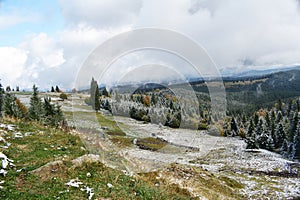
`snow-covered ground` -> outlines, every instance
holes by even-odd
[[[245,148],[245,143],[239,138],[210,136],[206,131],[201,131],[182,129],[174,129],[167,127],[154,124],[148,124],[124,117],[114,116],[114,120],[120,124],[120,128],[128,135],[135,138],[152,137],[159,137],[171,143],[157,152],[139,149],[137,146],[122,148],[124,149],[116,148],[111,144],[105,145],[106,140],[100,142],[106,147],[110,147],[109,151],[114,152],[125,160],[123,163],[126,167],[128,171],[136,172],[156,170],[171,163],[177,163],[202,168],[216,175],[226,176],[244,184],[244,188],[240,189],[239,192],[245,195],[250,199],[290,199],[293,197],[300,197],[300,182],[299,175],[290,174],[286,166],[290,162],[279,155],[266,150],[248,151]],[[75,96],[66,101],[57,101],[62,107],[64,111],[83,112],[87,114],[69,118],[70,124],[75,124],[85,127],[101,129],[100,125],[95,121],[95,117],[90,108],[84,104],[84,96]],[[91,141],[83,141],[87,144]],[[106,163],[115,163],[109,161]]]

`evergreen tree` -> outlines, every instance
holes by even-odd
[[[101,107],[100,102],[100,97],[99,90],[97,82],[96,81],[95,88],[95,96],[94,103],[95,101],[94,107],[94,109],[97,113],[100,109],[100,105]]]
[[[298,127],[297,131],[294,138],[292,153],[292,159],[294,159],[300,161],[300,128]]]
[[[43,107],[43,120],[45,124],[46,125],[55,126],[57,127],[64,119],[63,114],[61,110],[61,107],[57,104],[55,105],[51,104],[51,99],[50,97],[46,97],[44,98]]]
[[[251,118],[249,125],[248,131],[246,135],[246,144],[247,144],[246,148],[249,149],[258,149],[258,144],[256,140],[256,136],[254,130],[254,124]]]
[[[2,117],[3,102],[4,98],[3,100],[4,96],[3,98],[4,92],[4,90],[1,83],[0,84],[0,117]]]
[[[55,90],[57,93],[61,92],[61,91],[57,85],[56,86]]]
[[[152,106],[156,105],[157,102],[155,96],[154,91],[151,96],[151,102]]]
[[[277,125],[275,133],[276,137],[275,144],[275,148],[278,148],[282,146],[284,141],[286,138],[286,136],[282,123],[281,123],[277,124]]]
[[[39,120],[41,119],[42,111],[42,105],[41,100],[38,95],[38,89],[34,84],[33,86],[33,93],[30,99],[30,105],[28,113],[29,114],[29,118],[35,120]]]
[[[19,92],[19,86],[16,86],[16,91]]]
[[[6,89],[7,92],[10,92],[11,90],[10,86],[7,86]]]
[[[254,119],[254,125],[257,126],[259,121],[259,115],[256,113],[255,112]]]
[[[90,102],[92,106],[93,109],[97,111],[101,110],[100,109],[101,104],[100,103],[100,97],[98,85],[97,81],[93,80],[95,79],[93,77],[91,82],[90,89]]]
[[[65,119],[64,118],[63,113],[61,109],[61,106],[57,104],[54,106],[54,114],[53,118],[54,120],[54,124],[55,126],[59,126],[62,122],[64,122]]]
[[[105,86],[102,92],[102,95],[108,97],[109,95],[108,91],[107,90]]]
[[[257,125],[255,131],[255,135],[256,133],[257,137],[260,137],[262,134],[264,130],[263,125],[263,120],[261,119],[259,119],[259,121]]]
[[[51,92],[54,93],[55,91],[54,87],[52,85],[51,90]]]
[[[267,110],[265,118],[266,122],[266,126],[269,128],[271,126],[271,122],[268,111]]]
[[[289,142],[293,142],[293,140],[296,134],[298,122],[298,112],[294,112],[293,118],[294,119],[290,120],[290,127],[288,137],[287,137]]]
[[[14,117],[14,112],[15,108],[14,107],[15,97],[14,95],[10,93],[6,93],[4,99],[4,111],[5,115],[9,116]]]
[[[283,118],[281,111],[280,110],[277,114],[276,119],[276,123],[279,123]]]
[[[232,135],[233,137],[238,135],[238,128],[236,122],[236,121],[233,116],[231,119],[230,125],[231,127]]]

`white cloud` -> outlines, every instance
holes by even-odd
[[[65,18],[69,24],[77,26],[79,24],[86,24],[91,25],[97,27],[108,28],[132,23],[136,18],[142,5],[142,0],[120,0],[116,1],[106,0],[88,0],[84,1],[80,0],[73,0],[71,4],[69,0],[58,0],[62,8],[62,13]]]
[[[48,36],[46,33],[41,33],[39,34],[27,37],[27,38],[21,45],[20,43],[20,48],[27,50],[29,53],[29,57],[37,64],[43,67],[44,68],[50,68],[59,66],[65,62],[65,60],[63,56],[63,49],[58,46],[56,41]]]
[[[52,38],[46,33],[37,33],[25,37],[23,43],[9,50],[5,50],[1,47],[2,51],[6,51],[11,54],[0,58],[1,68],[5,64],[18,67],[16,71],[25,72],[21,75],[17,73],[6,77],[12,81],[18,80],[27,83],[38,82],[46,88],[51,84],[63,84],[67,89],[71,87],[79,69],[92,50],[109,38],[121,32],[139,27],[154,27],[170,29],[185,34],[195,40],[205,48],[220,68],[238,67],[242,68],[258,66],[267,67],[274,65],[291,65],[299,62],[300,48],[300,5],[298,0],[246,0],[242,1],[230,0],[225,1],[213,0],[153,0],[149,1],[143,0],[122,0],[118,1],[102,0],[89,0],[85,1],[75,0],[71,2],[66,0],[59,0],[63,17],[65,21],[65,26],[63,30],[59,30],[56,38]],[[23,22],[22,16],[13,13],[8,16],[0,15],[0,29]],[[174,59],[170,58],[170,62],[157,55],[156,60],[147,58],[149,62],[168,65],[174,65]],[[134,65],[135,59],[127,59],[124,65],[129,67]],[[17,59],[13,59],[13,50],[19,52],[15,54]]]
[[[17,48],[11,47],[0,47],[0,76],[1,80],[4,84],[8,84],[10,83],[15,85],[17,80],[21,77],[24,72],[24,67],[27,59],[27,55],[26,51]]]

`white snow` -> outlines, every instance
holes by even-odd
[[[77,179],[72,179],[67,183],[65,185],[78,188],[80,187],[80,185],[84,184]]]

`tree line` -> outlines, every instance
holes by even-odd
[[[28,109],[15,95],[15,94],[5,91],[0,83],[0,113],[1,117],[5,116],[20,119],[35,121],[42,123],[42,124],[57,127],[63,124],[66,126],[66,122],[63,115],[61,108],[58,104],[53,104],[50,97],[44,97],[43,100],[39,97],[39,92],[37,87],[33,84],[33,91],[32,95],[30,99],[30,103]]]
[[[224,123],[222,133],[225,136],[241,136],[245,140],[247,149],[264,149],[278,153],[289,159],[300,160],[300,115],[299,117],[300,109],[300,102],[298,98],[296,99],[292,99],[287,103],[285,103],[280,100],[270,109],[261,109],[257,111],[251,116],[247,120],[245,115],[237,115],[231,117]]]

